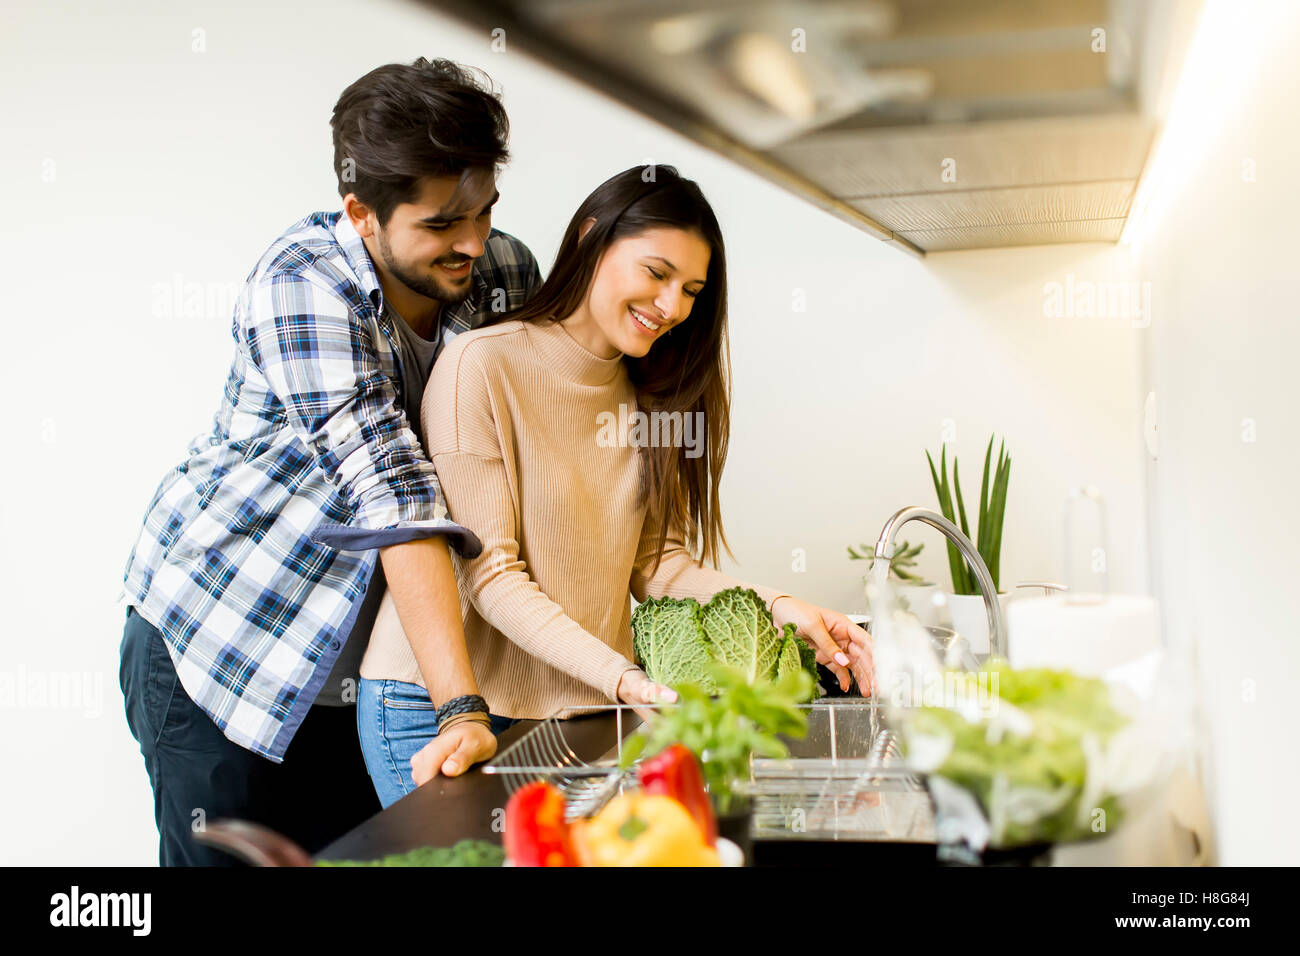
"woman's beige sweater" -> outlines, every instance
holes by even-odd
[[[607,360],[588,351],[557,321],[509,321],[456,335],[436,363],[423,399],[422,418],[428,453],[436,469],[452,519],[476,532],[484,545],[481,556],[467,561],[452,553],[460,591],[466,641],[476,681],[493,714],[518,718],[544,718],[574,707],[592,707],[614,701],[621,674],[634,667],[629,592],[640,602],[651,596],[695,597],[702,602],[728,587],[751,586],[768,605],[785,592],[748,584],[699,565],[671,532],[657,573],[645,576],[654,559],[646,504],[638,505],[639,457],[632,441],[610,441],[611,436],[636,436],[627,419],[638,407],[622,355]],[[425,684],[389,593],[385,594],[360,671],[362,677]]]

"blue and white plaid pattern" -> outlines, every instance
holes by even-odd
[[[473,532],[450,521],[435,471],[402,412],[398,336],[363,241],[342,213],[316,213],[296,224],[272,244],[249,276],[234,310],[235,355],[213,427],[190,442],[187,459],[165,477],[154,494],[125,571],[122,597],[163,634],[185,690],[234,743],[279,762],[326,678],[356,618],[381,546],[442,533],[462,557],[476,557],[483,547]],[[493,229],[473,269],[474,291],[463,304],[444,311],[445,342],[498,312],[518,307],[542,282],[535,259],[524,243]]]

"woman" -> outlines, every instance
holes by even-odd
[[[467,645],[476,679],[498,734],[516,719],[548,717],[562,711],[620,701],[641,704],[674,699],[671,691],[652,683],[633,661],[629,597],[692,596],[703,602],[730,586],[754,587],[779,625],[792,621],[847,689],[850,665],[861,681],[871,679],[870,637],[840,613],[812,606],[775,589],[745,584],[695,562],[685,544],[701,540],[703,559],[716,565],[720,546],[728,550],[718,510],[718,487],[728,444],[725,247],[713,212],[696,185],[669,167],[636,167],[612,177],[589,196],[569,223],[550,277],[523,308],[452,340],[434,367],[421,410],[427,449],[438,473],[451,517],[479,534],[483,554],[457,564]],[[358,717],[363,753],[385,807],[438,772],[423,751],[437,733],[434,709],[389,595],[385,596],[361,669]],[[666,442],[635,428],[637,412],[673,412],[681,427]]]

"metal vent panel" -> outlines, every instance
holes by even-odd
[[[849,204],[896,231],[967,229],[971,227],[1034,224],[1046,222],[1071,222],[1122,218],[1127,215],[1136,181],[1124,179],[1104,182],[929,193],[918,193],[863,200],[850,200]]]
[[[935,252],[951,250],[1084,242],[1116,242],[1121,236],[1124,219],[1114,219],[1085,222],[1059,223],[1050,222],[1026,224],[979,226],[969,228],[903,231],[899,234],[926,252]]]
[[[1137,114],[1125,114],[970,124],[867,131],[841,131],[813,134],[771,151],[771,157],[813,180],[833,195],[850,200],[911,193],[1136,179],[1141,171],[1153,133],[1153,122]]]

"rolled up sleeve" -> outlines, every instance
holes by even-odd
[[[462,557],[476,557],[483,547],[474,532],[450,520],[436,472],[407,421],[392,381],[381,366],[374,337],[378,329],[361,301],[354,302],[312,274],[275,273],[251,284],[236,320],[248,358],[283,405],[288,424],[347,503],[348,524],[323,523],[311,534],[314,541],[343,550],[362,551],[442,534]]]

